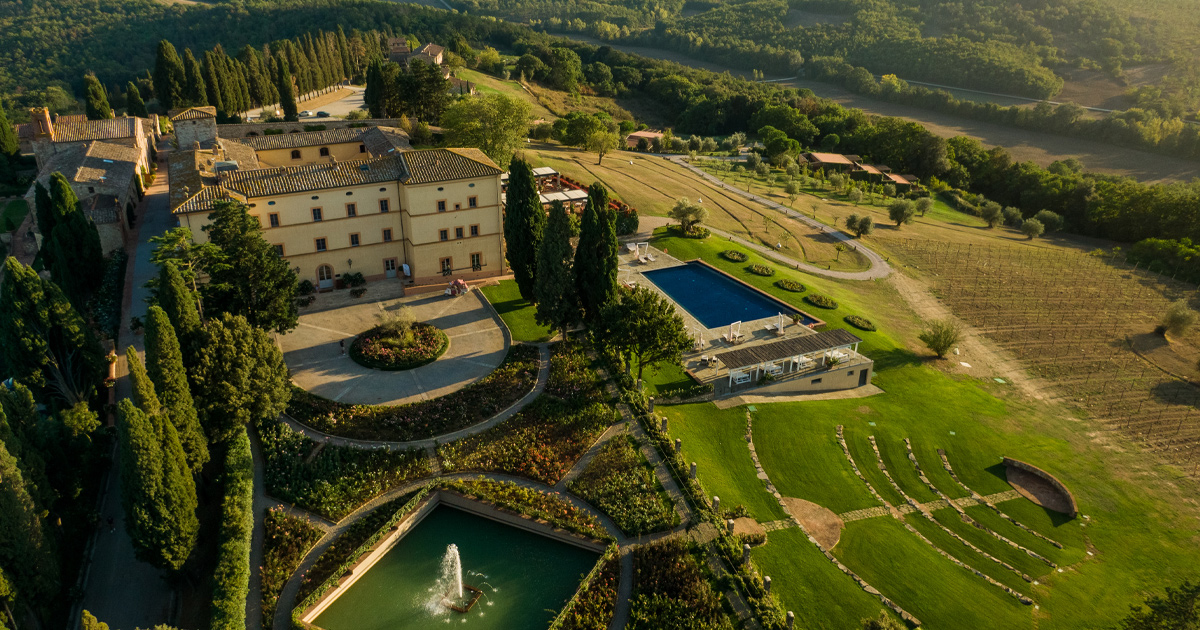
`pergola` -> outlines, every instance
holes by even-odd
[[[758,378],[760,372],[777,375],[787,372],[795,372],[813,365],[825,365],[831,359],[840,359],[846,356],[843,349],[857,353],[858,344],[863,340],[842,328],[809,335],[804,335],[730,351],[717,355],[717,359],[729,369],[729,386],[745,383]]]

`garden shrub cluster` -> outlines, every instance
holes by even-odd
[[[223,502],[213,589],[210,627],[214,630],[243,630],[246,626],[246,600],[249,592],[251,543],[254,520],[253,497],[254,469],[249,438],[245,430],[241,430],[230,442],[225,461],[224,480],[225,497]]]
[[[366,284],[365,278],[361,272],[350,272],[342,275],[343,283],[348,287],[354,288],[355,287],[360,287]]]
[[[578,508],[569,501],[557,495],[521,486],[512,482],[491,480],[481,477],[473,479],[451,479],[438,481],[436,486],[514,511],[533,518],[547,521],[551,525],[582,536],[605,541],[614,539],[591,513]]]
[[[747,267],[747,272],[757,275],[767,277],[774,275],[775,271],[774,269],[765,265],[753,264]]]
[[[766,630],[784,630],[786,626],[786,612],[777,598],[766,591],[760,572],[755,570],[752,562],[748,564],[742,562],[742,546],[747,543],[753,546],[767,543],[767,536],[762,533],[752,536],[743,535],[737,536],[726,533],[712,543],[725,559],[728,565],[734,568],[729,581],[743,596],[752,609],[754,616]]]
[[[407,481],[431,475],[428,459],[420,450],[405,451],[367,450],[340,446],[326,445],[307,462],[314,449],[322,446],[277,419],[271,418],[257,423],[265,459],[265,482],[269,493],[275,497],[336,521],[380,493]]]
[[[658,390],[661,398],[677,398],[684,400],[714,392],[714,386],[710,383],[692,383],[692,384],[675,388]]]
[[[568,489],[609,515],[623,532],[631,536],[660,531],[673,527],[680,521],[670,499],[662,489],[655,476],[653,469],[642,455],[632,437],[622,436],[608,441],[595,456],[580,476],[568,485]]]
[[[112,253],[106,262],[101,284],[92,298],[90,307],[98,329],[105,333],[111,339],[117,340],[121,323],[121,310],[123,298],[123,290],[128,258],[123,249],[118,249]]]
[[[551,375],[544,394],[507,421],[482,433],[439,446],[437,453],[446,472],[488,471],[512,474],[537,480],[554,485],[586,451],[604,429],[617,419],[615,410],[601,402],[605,398],[599,380],[579,343],[559,343],[551,359]]]
[[[775,282],[775,285],[779,288],[787,291],[800,293],[805,291],[806,287],[800,282],[790,279],[780,279]]]
[[[838,308],[838,303],[831,298],[823,294],[815,293],[804,296],[805,301],[814,306],[826,309],[834,309]]]
[[[292,418],[325,433],[357,439],[396,441],[405,441],[429,438],[479,423],[514,404],[535,386],[539,369],[538,348],[530,345],[515,345],[510,348],[504,362],[488,376],[456,392],[431,400],[395,406],[351,405],[333,401],[294,387],[287,411]]]
[[[298,567],[307,552],[323,535],[320,529],[303,519],[288,515],[279,508],[273,508],[267,511],[264,521],[263,564],[261,568],[262,608],[264,621],[273,619],[280,594],[285,584]]]
[[[618,207],[615,225],[616,232],[620,236],[624,236],[636,233],[639,227],[639,215],[636,209],[622,203],[618,202]]]
[[[660,630],[664,628],[702,628],[706,630],[732,630],[733,626],[722,608],[720,595],[711,588],[701,558],[703,551],[699,545],[684,538],[675,538],[637,547],[634,551],[634,587],[628,629],[633,630]]]
[[[566,605],[549,630],[603,630],[608,628],[615,610],[618,593],[620,566],[619,556],[615,552],[615,548],[610,548],[598,565],[585,579],[573,600]]]
[[[748,260],[748,256],[746,253],[736,250],[724,250],[720,255],[727,260],[734,262],[744,262]]]
[[[689,226],[685,231],[681,226],[676,225],[670,226],[672,230],[684,237],[702,240],[708,238],[711,234],[710,229],[698,224]]]
[[[858,329],[866,331],[875,331],[876,329],[875,325],[869,320],[861,316],[855,315],[849,315],[844,318],[845,322]]]
[[[377,327],[361,334],[351,343],[349,354],[355,362],[370,368],[392,371],[411,369],[431,363],[443,354],[449,346],[449,340],[443,331],[427,323],[416,322],[405,333],[397,333],[385,327]],[[403,340],[397,339],[396,334],[404,334]]]

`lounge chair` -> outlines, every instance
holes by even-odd
[[[654,262],[656,259],[648,250],[645,255],[645,258],[651,262]]]

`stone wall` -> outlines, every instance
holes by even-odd
[[[1003,463],[1006,467],[1013,467],[1037,476],[1044,480],[1062,494],[1068,505],[1068,510],[1066,513],[1073,518],[1078,515],[1078,511],[1076,502],[1071,492],[1057,478],[1045,471],[1030,464],[1004,456]]]
[[[281,129],[284,133],[303,132],[306,125],[323,125],[328,130],[356,127],[400,127],[400,119],[388,118],[383,119],[343,120],[337,119],[333,120],[257,123],[225,124],[217,126],[217,135],[223,138],[234,139],[248,137],[252,135],[262,136],[267,129]],[[415,120],[409,120],[415,125]]]

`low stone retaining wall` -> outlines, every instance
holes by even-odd
[[[1067,503],[1067,509],[1064,513],[1068,514],[1071,518],[1075,518],[1078,514],[1077,504],[1071,492],[1059,480],[1049,473],[1037,467],[1027,463],[1004,456],[1002,461],[1005,466],[1019,469],[1034,475],[1044,480],[1048,483],[1063,496]]]
[[[400,119],[386,118],[384,119],[369,119],[355,120],[327,119],[290,122],[223,124],[217,126],[218,137],[234,139],[248,137],[252,133],[259,136],[263,136],[266,129],[281,129],[284,133],[305,132],[304,126],[322,125],[327,130],[355,127],[400,127]],[[412,124],[416,125],[416,120],[410,120]]]
[[[998,506],[987,498],[977,493],[961,481],[949,461],[945,449],[938,449],[938,453],[942,461],[943,468],[960,487],[969,493],[971,497],[979,503],[987,507],[1004,519],[1034,536],[1045,541],[1059,549],[1064,549],[1062,544],[1029,527],[1004,513]]]

